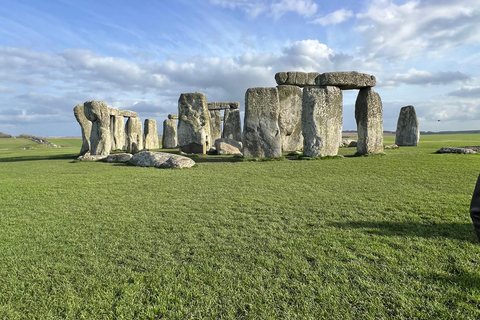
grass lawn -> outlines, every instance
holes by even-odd
[[[197,167],[177,170],[132,167],[127,165],[74,161],[82,142],[52,142],[67,148],[44,147],[24,150],[19,146],[4,149],[4,138],[0,142],[0,319],[322,319],[480,319],[480,245],[475,238],[468,210],[475,183],[480,170],[480,155],[434,154],[440,147],[480,145],[480,135],[423,135],[419,146],[385,150],[386,156],[354,157],[355,148],[341,148],[344,158],[324,160],[243,161],[227,156],[196,156]],[[385,144],[392,144],[395,137],[385,137]]]

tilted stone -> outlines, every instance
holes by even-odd
[[[291,85],[300,87],[311,86],[316,85],[315,80],[319,74],[318,72],[309,72],[311,73],[289,71],[291,72],[279,72],[275,74],[275,80],[278,85]]]
[[[242,154],[242,143],[238,141],[232,139],[224,138],[220,138],[216,140],[215,141],[215,146],[217,153],[218,154],[222,155],[223,154]]]
[[[212,140],[214,141],[217,139],[221,138],[222,134],[222,119],[220,110],[209,110],[210,116],[210,131],[211,129],[210,135]]]
[[[180,168],[186,168],[194,166],[195,162],[191,159],[184,156],[161,152],[142,151],[136,154],[131,158],[129,162],[133,165],[143,167],[169,168],[175,169]]]
[[[208,109],[211,110],[220,110],[235,109],[239,109],[240,105],[239,102],[233,101],[231,102],[209,102],[208,105]]]
[[[332,86],[321,87],[307,86],[303,92],[302,125],[302,131],[304,139],[303,148],[303,156],[312,157],[334,156],[338,154],[339,144],[341,140],[341,130],[338,128],[341,127],[343,111],[343,96],[342,92],[338,87]]]
[[[243,144],[245,157],[262,158],[279,158],[282,154],[281,148],[282,144],[279,126],[278,127],[279,107],[278,88],[250,88],[246,91],[245,102],[245,112]]]
[[[177,121],[173,119],[166,119],[163,123],[162,149],[170,149],[177,148],[178,144],[177,139]]]
[[[90,137],[92,125],[92,122],[88,120],[85,116],[84,109],[84,104],[78,104],[74,109],[74,115],[81,128],[82,138],[82,146],[79,154],[80,156],[86,154],[90,149]]]
[[[181,151],[188,153],[206,153],[212,145],[210,123],[210,116],[205,95],[201,93],[181,93],[178,103],[178,108],[179,120],[177,129],[178,145]]]
[[[127,163],[131,159],[133,155],[129,153],[119,153],[115,154],[111,154],[104,159],[102,159],[106,162],[111,163]]]
[[[468,154],[474,154],[478,152],[468,147],[442,147],[436,152],[439,153],[449,153]]]
[[[334,72],[324,73],[320,75],[316,78],[316,85],[323,86],[336,86],[343,90],[356,89],[360,89],[368,87],[374,87],[376,84],[376,80],[374,76],[353,71],[354,72]]]
[[[123,116],[111,116],[110,128],[111,128],[112,143],[111,150],[125,150],[126,148],[125,143],[126,145],[125,125],[125,121]]]
[[[223,127],[223,133],[221,137],[231,139],[238,141],[242,141],[242,135],[241,118],[239,109],[226,109],[225,111]]]
[[[302,109],[302,100],[303,94],[301,89],[297,86],[281,85],[277,87],[279,99],[279,127],[282,140],[282,151],[295,151],[303,149],[303,140],[301,119]]]
[[[357,132],[358,136],[357,147],[357,153],[362,154],[379,153],[383,153],[383,110],[380,96],[371,88],[364,88],[359,91],[355,105],[355,117],[357,125]]]
[[[417,146],[420,138],[420,132],[418,120],[416,115],[415,108],[410,105],[401,108],[397,124],[395,144],[399,146]]]
[[[146,119],[144,122],[144,139],[145,149],[149,150],[152,149],[158,149],[159,147],[158,130],[157,123],[155,119]]]
[[[108,109],[108,107],[105,102],[95,101],[88,101],[84,103],[84,112],[85,116],[88,120],[92,122],[92,126],[90,138],[90,155],[100,155],[105,156],[109,154],[111,149],[110,115]]]
[[[132,153],[136,153],[144,149],[144,145],[142,127],[142,123],[139,117],[132,117],[127,120],[126,127],[126,137],[127,135],[126,144],[127,144],[126,148],[128,152]]]
[[[108,110],[109,110],[109,114],[113,116],[133,117],[138,117],[138,114],[135,112],[127,110],[121,110],[114,108],[109,107]]]
[[[178,120],[178,114],[169,114],[168,117],[168,119]]]

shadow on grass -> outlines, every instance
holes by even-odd
[[[21,156],[5,158],[0,158],[0,162],[15,162],[28,161],[49,160],[75,160],[78,156],[78,154],[61,154],[57,155],[37,155]]]
[[[478,243],[474,231],[473,223],[433,223],[432,224],[412,222],[382,222],[360,221],[352,221],[350,222],[340,222],[330,223],[331,226],[340,228],[363,229],[362,231],[368,234],[373,234],[383,236],[399,236],[414,237],[431,238],[440,237],[460,240],[474,243]]]

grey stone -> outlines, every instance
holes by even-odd
[[[309,72],[311,73],[289,71],[291,72],[279,72],[275,74],[275,78],[277,85],[291,85],[300,87],[311,86],[316,85],[315,79],[319,76],[319,72]]]
[[[242,141],[242,135],[241,118],[239,109],[226,109],[225,111],[222,137],[225,138],[232,139],[238,141]]]
[[[474,150],[469,148],[461,147],[443,147],[436,152],[438,153],[448,153],[465,154],[474,154],[477,152]]]
[[[168,117],[168,119],[174,120],[178,120],[178,114],[169,114]]]
[[[278,88],[250,88],[246,91],[245,100],[245,112],[243,136],[244,156],[256,158],[278,158],[282,156],[282,144],[279,126],[278,127],[279,107]]]
[[[210,136],[213,141],[222,137],[222,122],[221,118],[222,118],[220,110],[209,110],[210,116]]]
[[[155,119],[146,119],[144,122],[144,139],[145,149],[149,150],[152,149],[158,149],[159,147],[158,130],[157,123]]]
[[[184,93],[180,95],[178,103],[179,116],[178,129],[177,127],[178,144],[181,151],[189,153],[187,150],[202,150],[202,153],[206,153],[212,145],[210,123],[210,114],[207,105],[207,101],[205,95],[201,93]],[[199,148],[191,148],[192,144],[197,145]]]
[[[355,117],[357,125],[357,132],[358,136],[357,147],[358,154],[383,153],[383,111],[381,97],[370,87],[359,90],[355,105]]]
[[[82,161],[99,161],[104,159],[109,155],[92,155],[88,152],[78,157],[77,160]]]
[[[220,138],[216,140],[215,141],[215,146],[217,153],[221,155],[224,154],[236,154],[241,155],[242,153],[242,143],[237,141],[233,139],[224,138]]]
[[[142,167],[170,168],[174,169],[181,168],[186,168],[194,166],[195,162],[191,159],[184,156],[161,152],[142,151],[134,155],[129,161],[132,165]]]
[[[376,84],[376,80],[374,76],[353,71],[354,72],[334,72],[324,73],[320,75],[316,78],[316,85],[323,86],[336,86],[343,90],[356,89],[360,89],[370,87],[374,87]]]
[[[235,109],[239,109],[240,105],[239,102],[233,101],[229,102],[212,102],[208,103],[208,109],[211,110],[220,110]]]
[[[342,141],[340,145],[342,147],[349,147],[350,145],[354,140],[348,139],[342,139]]]
[[[119,153],[115,154],[111,154],[105,158],[104,159],[105,162],[112,163],[127,163],[131,159],[133,155],[129,153]]]
[[[144,149],[144,145],[142,129],[142,123],[140,119],[136,117],[132,117],[127,120],[126,127],[126,135],[127,137],[126,142],[127,146],[126,147],[127,151],[132,153],[136,153]]]
[[[111,129],[112,143],[111,150],[125,150],[126,148],[125,122],[125,118],[123,116],[115,115],[111,117],[110,127]]]
[[[177,139],[177,121],[173,119],[166,119],[163,123],[162,149],[170,149],[177,148],[178,144]]]
[[[397,124],[395,144],[399,146],[417,146],[420,138],[420,132],[418,120],[416,115],[415,108],[410,105],[401,108]]]
[[[303,149],[303,140],[301,119],[302,109],[302,102],[303,94],[301,89],[297,86],[281,85],[277,87],[279,99],[279,127],[282,140],[282,151],[295,151]]]
[[[384,149],[395,149],[399,148],[399,146],[395,144],[391,144],[393,145],[386,145],[385,144]]]
[[[132,117],[138,117],[138,114],[135,112],[127,110],[121,110],[109,107],[108,110],[109,114],[112,116]]]
[[[105,156],[109,154],[111,150],[111,141],[110,122],[110,118],[109,109],[105,102],[97,101],[88,101],[84,103],[84,112],[85,116],[88,120],[92,122],[92,125],[90,137],[90,155],[100,155]]]
[[[74,115],[81,128],[82,138],[82,146],[79,155],[83,155],[90,151],[90,137],[92,126],[92,122],[88,120],[85,116],[84,109],[84,104],[78,104],[74,109]]]
[[[341,125],[343,110],[343,95],[341,90],[337,87],[332,86],[320,87],[309,86],[304,88],[303,96],[302,125],[302,129],[304,140],[303,155],[308,157],[325,156],[334,156],[338,154],[339,144],[341,137],[341,132],[339,128]]]

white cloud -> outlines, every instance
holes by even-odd
[[[480,98],[480,86],[465,86],[457,90],[453,91],[448,94],[450,96],[460,97],[467,98]]]
[[[263,0],[210,0],[210,3],[226,8],[233,9],[239,9],[247,13],[250,18],[254,18],[262,14],[271,14],[276,19],[278,19],[288,12],[294,12],[304,17],[309,17],[316,13],[318,7],[316,3],[311,0],[282,0],[274,2]]]
[[[344,9],[340,9],[325,16],[324,17],[313,20],[311,23],[315,24],[319,24],[323,26],[329,25],[332,24],[338,24],[343,22],[349,19],[353,16],[353,12],[349,10]]]
[[[398,74],[394,75],[391,79],[387,79],[387,83],[394,86],[401,83],[413,85],[443,85],[448,84],[459,81],[463,82],[468,80],[471,78],[465,74],[458,71],[452,72],[431,72],[423,70],[419,70],[412,68],[406,73]]]
[[[271,6],[272,13],[276,20],[288,12],[295,12],[304,17],[308,17],[316,13],[317,8],[317,4],[309,0],[281,0],[280,2],[274,3]]]

